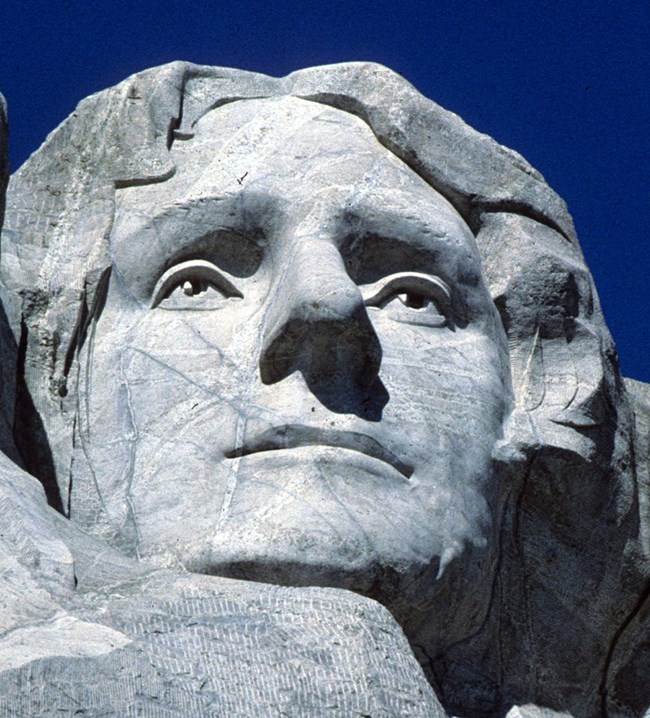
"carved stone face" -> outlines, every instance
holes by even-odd
[[[479,611],[492,569],[493,523],[498,491],[490,472],[491,455],[510,402],[501,328],[485,285],[472,234],[454,207],[383,146],[359,118],[323,105],[294,98],[238,101],[208,113],[196,124],[194,138],[176,140],[171,151],[178,171],[166,182],[119,190],[111,243],[114,267],[104,308],[82,351],[82,386],[71,497],[72,520],[141,555],[198,571],[297,585],[335,585],[374,595],[399,613],[427,601],[440,590],[455,610]]]

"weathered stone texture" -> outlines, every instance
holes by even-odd
[[[565,204],[525,160],[424,97],[396,73],[368,62],[301,70],[284,78],[178,62],[141,73],[85,100],[10,180],[0,260],[2,405],[1,558],[0,715],[280,716],[505,716],[509,718],[640,716],[650,708],[648,589],[650,578],[650,389],[620,376],[614,347]],[[4,147],[4,113],[0,110],[0,155]]]
[[[75,528],[45,505],[42,489],[36,481],[3,458],[0,494],[0,555],[2,618],[0,645],[0,716],[39,716],[84,715],[93,716],[341,716],[445,716],[391,614],[377,603],[346,591],[330,589],[297,589],[156,570],[126,559]]]

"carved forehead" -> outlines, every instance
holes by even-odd
[[[343,187],[365,173],[385,180],[383,184],[396,185],[409,184],[410,192],[418,191],[428,197],[440,195],[421,179],[401,160],[379,143],[370,127],[359,118],[347,112],[319,103],[288,96],[236,101],[208,112],[195,123],[191,140],[175,140],[170,152],[177,171],[166,182],[119,191],[121,205],[147,202],[147,197],[158,204],[186,199],[192,196],[235,192],[269,176],[288,180],[296,191],[301,188],[295,182],[313,177],[330,191]]]
[[[481,272],[479,254],[471,231],[455,208],[438,192],[378,141],[370,127],[361,119],[345,111],[296,97],[284,97],[236,101],[206,113],[194,126],[192,138],[174,142],[172,151],[176,172],[169,180],[152,185],[118,190],[118,209],[110,239],[115,266],[124,275],[141,274],[143,265],[156,267],[189,250],[199,240],[226,230],[242,238],[255,236],[273,251],[283,246],[286,238],[314,237],[335,243],[347,257],[353,244],[359,250],[366,237],[380,238],[388,255],[400,247],[401,256],[428,255],[448,281],[475,286]],[[135,246],[139,260],[132,261]]]
[[[413,173],[398,158],[381,146],[368,126],[360,119],[348,113],[322,104],[287,96],[275,98],[240,100],[210,111],[195,123],[191,140],[175,140],[170,152],[177,171],[166,182],[121,192],[121,204],[152,201],[158,204],[197,197],[236,193],[256,182],[272,176],[295,182],[314,174],[314,170],[322,176],[318,179],[331,190],[349,181],[349,174],[335,169],[353,156],[356,170],[370,172],[374,164],[385,171],[390,167],[393,183]]]
[[[194,124],[192,138],[174,141],[171,151],[176,170],[172,177],[161,183],[118,190],[118,214],[132,213],[153,218],[177,213],[177,208],[186,206],[194,211],[197,202],[235,203],[244,212],[262,209],[266,214],[302,204],[326,213],[345,214],[354,225],[356,215],[365,214],[367,220],[391,210],[382,221],[390,223],[389,215],[422,226],[424,233],[457,238],[477,255],[473,238],[463,219],[451,204],[408,166],[380,143],[367,123],[350,113],[319,103],[288,96],[274,98],[239,100],[209,111]]]
[[[172,148],[172,154],[198,142],[213,145],[216,151],[234,154],[249,154],[252,147],[261,152],[277,152],[289,147],[297,154],[309,155],[315,145],[327,142],[334,150],[344,148],[352,144],[355,149],[374,147],[379,144],[369,126],[359,118],[347,112],[324,104],[290,96],[242,100],[226,104],[203,115],[193,126],[194,138],[188,142],[176,142]]]

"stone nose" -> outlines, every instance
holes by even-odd
[[[260,359],[260,370],[262,381],[267,384],[277,383],[298,369],[310,386],[329,385],[331,389],[345,391],[353,386],[368,387],[377,379],[381,360],[381,345],[371,323],[358,288],[348,275],[339,252],[334,246],[323,241],[306,239],[294,247],[286,271],[278,281],[268,314]]]

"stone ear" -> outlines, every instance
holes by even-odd
[[[613,452],[612,431],[618,420],[612,413],[612,407],[621,405],[620,379],[612,341],[603,319],[590,275],[577,244],[552,229],[524,216],[507,213],[483,214],[483,224],[477,236],[477,244],[482,257],[485,276],[508,339],[515,408],[512,421],[527,443],[553,446],[585,456],[596,450],[603,455]]]

